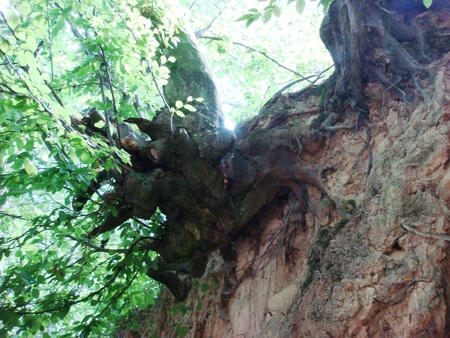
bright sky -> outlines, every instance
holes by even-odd
[[[0,0],[0,11],[4,13],[5,14],[7,13],[7,9],[9,6],[9,1],[7,0]]]

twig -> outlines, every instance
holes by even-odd
[[[2,18],[6,25],[9,29],[16,40],[21,40],[19,39],[18,39],[14,31],[10,26],[7,21],[6,17],[5,17],[3,12],[0,11],[0,14]]]
[[[0,51],[3,55],[12,69],[13,69],[19,79],[21,80],[28,92],[30,97],[43,108],[45,112],[46,112],[60,121],[65,129],[70,132],[76,132],[76,130],[69,124],[63,119],[56,115],[49,109],[45,103],[34,95],[31,90],[27,83],[23,78],[19,71],[14,65],[9,58],[4,52],[0,50]]]
[[[310,77],[306,78],[302,75],[296,71],[291,69],[286,66],[285,66],[273,58],[268,55],[267,53],[254,48],[244,44],[240,42],[232,41],[231,43],[235,45],[243,47],[254,52],[258,53],[262,55],[280,67],[294,74],[299,77],[303,80],[305,80],[311,83],[309,80]],[[199,38],[222,41],[225,40],[224,38],[211,36],[202,36]]]
[[[156,80],[156,78],[154,74],[153,69],[150,63],[146,58],[145,61],[148,70],[151,75],[152,79],[161,98],[170,115],[170,126],[171,132],[172,134],[174,130],[172,120],[173,114],[169,105],[160,86]],[[126,20],[124,18],[111,2],[108,0],[107,1],[109,4],[114,10],[125,24],[126,24]],[[131,28],[126,25],[126,26],[132,35],[135,40],[135,41],[139,41],[138,39]]]
[[[99,252],[104,252],[108,253],[112,252],[119,253],[127,253],[128,250],[126,249],[108,249],[97,246],[87,241],[79,239],[71,235],[65,235],[65,237],[66,237],[82,244],[95,250]]]
[[[0,211],[0,215],[6,217],[8,217],[18,219],[23,219],[23,217],[21,216],[10,214],[3,211]]]
[[[222,9],[221,9],[218,14],[214,17],[206,28],[199,30],[196,33],[195,31],[195,36],[198,40],[200,38],[211,29],[212,26],[216,19],[219,18],[223,11]]]
[[[197,1],[198,0],[194,0],[192,4],[189,6],[189,10],[193,10],[192,9],[196,3]]]
[[[47,80],[44,81],[47,86],[51,91],[52,94],[56,100],[60,105],[61,107],[65,108],[65,107],[62,101],[58,95],[57,94],[53,87],[51,86]]]
[[[49,5],[49,1],[46,1],[47,21],[47,34],[49,42],[49,55],[51,72],[52,82],[54,82],[54,69],[53,60],[52,47],[52,43],[50,27],[50,22]]]
[[[100,51],[101,51],[101,55],[105,69],[106,73],[112,100],[113,106],[114,117],[113,118],[116,122],[117,126],[118,125],[117,120],[118,111],[117,110],[116,102],[114,94],[113,85],[111,79],[111,77],[108,65],[106,60],[104,51],[101,45],[99,45]],[[106,108],[105,112],[106,124],[107,129],[108,127],[107,133],[108,137],[110,140],[111,145],[112,145],[111,141],[112,141],[109,128],[108,110]],[[117,128],[117,136],[119,141],[117,145],[119,149],[121,144],[120,139],[121,141],[120,132],[120,128]],[[103,94],[103,89],[102,91],[102,96]],[[102,84],[102,80],[101,78],[101,82]]]

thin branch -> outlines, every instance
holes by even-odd
[[[160,86],[157,81],[153,71],[153,69],[150,63],[147,59],[144,59],[147,67],[148,72],[151,74],[152,79],[161,98],[170,115],[170,126],[171,132],[172,134],[174,130],[172,120],[173,114],[170,107]],[[136,42],[139,41],[137,37],[134,33],[132,29],[126,25],[126,21],[122,15],[109,0],[106,0],[109,4],[114,10],[125,24],[128,29],[131,33],[133,37]]]
[[[119,253],[127,253],[128,251],[128,249],[108,249],[97,246],[91,243],[84,240],[81,240],[71,235],[65,235],[65,237],[66,237],[82,244],[95,250],[96,251],[101,252],[112,253],[110,252]]]
[[[316,75],[312,75],[298,79],[288,84],[281,88],[278,92],[274,94],[274,96],[278,96],[279,95],[286,90],[296,84],[303,81],[308,81],[310,84],[310,86],[314,85],[316,82],[322,78],[324,73],[325,73],[329,70],[335,66],[331,65],[320,73]],[[311,82],[309,79],[314,78],[315,76],[315,80]]]
[[[19,71],[14,65],[9,58],[4,52],[0,50],[0,51],[3,55],[12,69],[13,69],[17,76],[22,82],[27,90],[31,98],[43,108],[45,112],[46,112],[60,121],[65,129],[70,132],[76,132],[76,130],[69,124],[63,119],[56,115],[49,109],[45,103],[34,95],[31,90],[27,83],[20,73]]]
[[[46,1],[47,21],[47,35],[49,42],[49,55],[51,72],[52,82],[54,82],[54,66],[53,62],[52,43],[50,27],[50,22],[49,5],[49,1]]]
[[[65,108],[65,107],[62,101],[58,95],[55,90],[46,79],[45,81],[44,81],[47,86],[51,91],[52,94],[56,100],[60,105],[61,107]]]
[[[193,10],[192,9],[196,3],[197,1],[198,0],[194,0],[192,4],[189,6],[189,10]]]
[[[267,53],[254,48],[239,42],[232,41],[231,43],[238,46],[243,47],[247,49],[260,54],[272,62],[276,64],[280,67],[294,74],[302,79],[302,80],[307,81],[312,84],[312,82],[308,80],[311,77],[305,77],[296,71],[289,68],[268,55]],[[200,38],[208,39],[212,40],[223,41],[225,40],[225,38],[210,36],[201,36]]]
[[[16,40],[21,40],[19,39],[18,39],[14,31],[10,26],[7,21],[6,17],[5,17],[3,12],[0,11],[0,14],[3,20],[9,29]]]
[[[221,9],[217,15],[212,19],[208,26],[203,29],[199,30],[196,33],[195,31],[195,36],[198,40],[200,38],[210,30],[214,22],[219,18],[223,11],[223,9]]]
[[[21,216],[16,215],[5,213],[7,212],[1,211],[0,210],[0,215],[6,217],[7,217],[18,219],[22,219],[20,220],[25,219]]]
[[[101,57],[103,61],[103,65],[105,68],[108,83],[112,98],[114,115],[114,119],[118,118],[117,117],[117,112],[116,103],[114,95],[114,91],[113,91],[111,78],[104,51],[101,45],[99,46]],[[105,110],[106,130],[108,139],[112,147],[113,143],[110,128],[109,113],[108,108],[107,110],[105,106]],[[104,90],[103,77],[99,72],[101,92],[103,101],[106,107],[106,99]],[[117,128],[118,138],[119,142],[117,143],[120,148],[120,128]],[[117,119],[116,122],[117,124]]]

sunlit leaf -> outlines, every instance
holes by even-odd
[[[24,161],[24,167],[27,174],[33,176],[38,174],[38,170],[36,166],[27,158],[25,158]]]
[[[177,116],[182,117],[183,117],[184,119],[185,115],[182,111],[178,110],[176,110],[175,113]]]
[[[19,17],[16,13],[14,9],[11,9],[8,13],[6,18],[7,20],[7,22],[11,29],[15,29],[19,23],[20,22],[20,18]]]
[[[271,18],[272,14],[272,11],[270,10],[266,10],[263,15],[262,17],[263,23],[267,23]]]
[[[234,21],[245,21],[250,19],[254,17],[254,15],[252,14],[247,14],[243,15]]]
[[[197,111],[197,109],[191,105],[189,104],[185,104],[184,107],[186,110],[193,112]]]
[[[423,0],[423,3],[426,8],[428,8],[432,5],[433,1],[434,0]]]
[[[53,28],[51,33],[52,37],[55,37],[62,29],[65,25],[65,18],[60,18]]]
[[[17,6],[16,7],[17,11],[23,16],[27,16],[31,11],[32,10],[30,5],[26,2],[23,2]]]
[[[277,6],[273,6],[272,9],[272,13],[278,18],[280,17],[281,13],[281,9]]]
[[[296,3],[296,10],[299,14],[303,14],[303,13],[305,9],[305,4],[306,6],[305,0],[297,0]]]
[[[109,171],[110,170],[113,168],[113,162],[109,157],[105,163],[105,170]]]
[[[253,15],[251,18],[247,20],[246,24],[246,28],[247,28],[255,21],[255,17]]]

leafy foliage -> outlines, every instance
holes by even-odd
[[[174,10],[160,0],[109,0],[74,2],[67,0],[49,1],[39,0],[11,1],[11,9],[1,14],[0,31],[0,159],[0,336],[87,336],[91,334],[103,337],[115,329],[114,325],[137,310],[151,304],[160,287],[146,275],[156,268],[156,253],[141,248],[141,244],[162,231],[163,214],[158,213],[149,221],[132,219],[113,232],[91,240],[86,234],[101,224],[107,212],[117,215],[119,211],[113,203],[108,210],[102,206],[112,191],[104,187],[91,197],[87,193],[93,185],[107,182],[106,187],[112,187],[116,176],[129,167],[130,155],[112,140],[119,131],[117,127],[123,120],[134,117],[151,118],[156,110],[165,104],[161,92],[170,75],[168,64],[177,61],[164,53],[176,42],[177,20],[170,15]],[[280,80],[268,71],[271,65],[261,55],[231,44],[226,39],[212,46],[214,58],[240,50],[246,67],[235,69],[252,82],[241,85],[249,88],[244,96],[250,103],[246,115],[255,113],[262,100],[256,93],[262,90],[259,82],[268,77],[274,82]],[[172,113],[181,116],[196,111],[191,103],[202,99],[189,97],[183,102],[177,100],[174,107],[167,107]],[[92,123],[98,132],[92,133],[76,122],[94,116],[99,118]],[[269,21],[271,15],[280,16],[281,10],[272,0],[264,20]],[[219,75],[225,76],[232,66],[231,60],[223,62],[228,68],[219,69]],[[266,98],[278,88],[272,87]]]
[[[242,119],[254,116],[268,99],[281,89],[292,84],[289,88],[290,91],[298,90],[309,85],[325,70],[332,65],[331,57],[319,37],[319,29],[323,11],[318,8],[316,3],[307,1],[305,11],[301,16],[297,13],[292,14],[284,5],[288,2],[274,2],[281,10],[280,20],[276,17],[265,24],[259,19],[245,30],[245,21],[236,21],[240,13],[244,13],[249,5],[249,1],[220,1],[214,2],[203,0],[197,0],[194,7],[190,8],[192,2],[187,0],[181,2],[186,10],[190,7],[189,23],[199,37],[200,45],[208,59],[218,84],[221,88],[224,112],[236,123]],[[252,3],[256,8],[260,3],[254,0]],[[330,73],[321,74],[322,80]],[[308,24],[298,24],[299,20]]]
[[[269,4],[262,9],[261,11],[256,8],[252,8],[248,10],[249,13],[243,15],[235,21],[245,21],[247,28],[254,22],[261,18],[263,23],[267,23],[274,16],[280,19],[282,9],[277,4],[280,0],[256,0],[259,2],[265,2],[269,1]],[[287,0],[287,5],[295,2],[295,9],[298,14],[303,14],[305,10],[306,6],[306,0]],[[326,12],[332,0],[320,0],[318,5],[323,7],[323,11]]]
[[[129,162],[129,154],[112,142],[111,134],[118,132],[114,126],[129,117],[152,117],[155,109],[162,104],[158,93],[170,74],[161,58],[164,49],[169,47],[176,27],[165,14],[165,4],[158,1],[115,1],[111,0],[74,2],[68,0],[50,1],[35,0],[31,1],[13,1],[7,14],[2,12],[0,50],[2,64],[0,68],[0,156],[2,165],[0,169],[0,276],[0,336],[14,335],[28,337],[42,332],[43,337],[98,334],[104,335],[114,329],[114,324],[137,308],[144,308],[151,304],[159,286],[145,275],[147,270],[154,268],[155,253],[138,249],[140,242],[161,231],[162,220],[158,214],[148,222],[133,220],[124,225],[123,229],[94,240],[86,237],[87,233],[102,222],[106,211],[99,208],[101,200],[109,192],[104,189],[88,201],[82,211],[78,210],[76,201],[71,208],[73,197],[87,191],[91,185],[102,180],[113,182],[115,173],[124,170]],[[102,117],[95,125],[100,133],[89,135],[72,121],[84,118],[89,111]],[[144,9],[153,16],[149,19],[140,14]],[[105,129],[107,137],[99,131]]]

